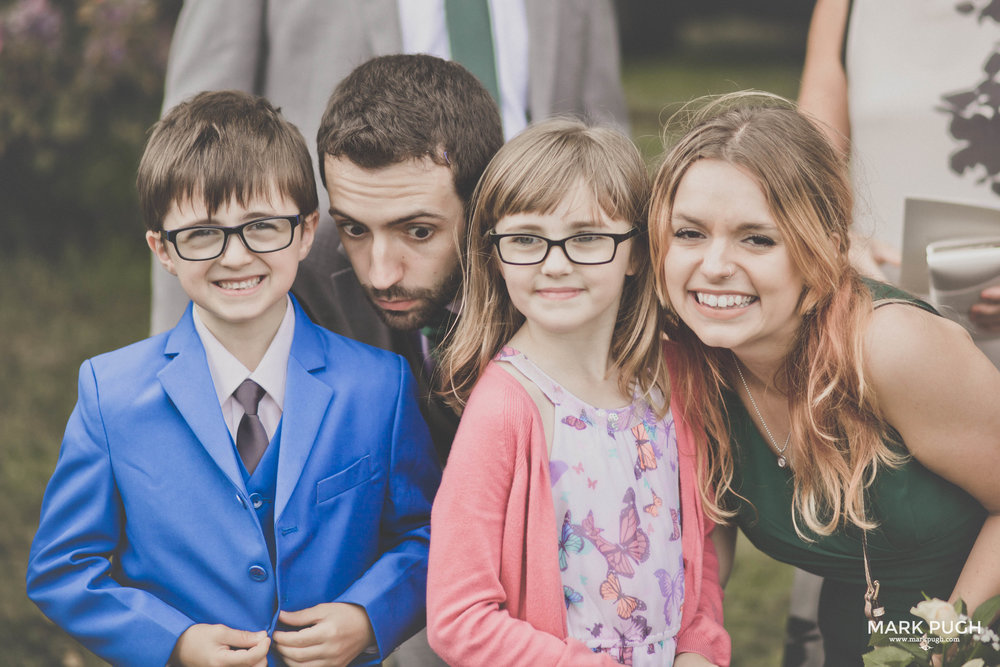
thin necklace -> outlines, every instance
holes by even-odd
[[[790,430],[783,446],[779,448],[754,399],[740,367],[740,364],[734,353],[733,358],[740,378],[751,403],[774,449],[778,453],[777,463],[780,468],[786,467],[787,463],[784,453],[787,448],[790,441],[791,432]]]

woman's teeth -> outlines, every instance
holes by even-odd
[[[726,294],[712,294],[695,292],[696,298],[700,304],[715,308],[728,308],[743,307],[748,305],[754,301],[756,297],[748,295]]]

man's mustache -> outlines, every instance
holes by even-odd
[[[408,289],[398,286],[394,286],[384,289],[376,289],[368,285],[364,285],[366,290],[372,298],[392,301],[399,300],[409,300],[432,299],[434,296],[434,291],[425,289]]]

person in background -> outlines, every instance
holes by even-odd
[[[991,129],[990,121],[1000,110],[995,63],[1000,56],[1000,15],[995,2],[963,3],[934,0],[817,0],[811,25],[799,99],[800,109],[818,119],[835,146],[851,156],[851,175],[857,203],[854,212],[856,264],[868,274],[896,279],[902,243],[905,197],[952,200],[1000,209],[1000,167],[994,157],[1000,150],[1000,135]],[[985,289],[969,317],[982,330],[1000,332],[1000,287]],[[983,351],[1000,367],[1000,342],[982,341]],[[947,58],[926,46],[931,43],[949,45]]]

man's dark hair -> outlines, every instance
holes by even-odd
[[[392,55],[374,58],[359,66],[338,85],[330,98],[317,135],[320,175],[326,185],[325,156],[344,157],[360,167],[372,169],[390,166],[406,160],[426,157],[451,169],[457,194],[467,206],[477,182],[489,161],[503,143],[502,126],[497,104],[476,78],[460,65],[428,55]]]

